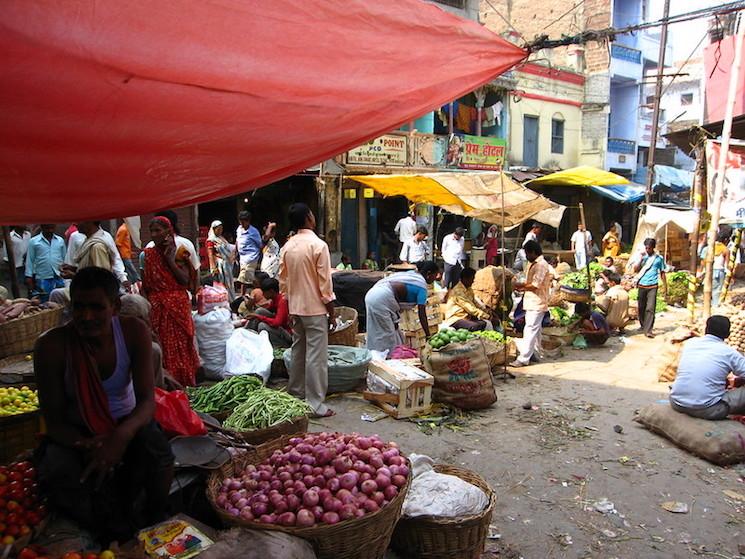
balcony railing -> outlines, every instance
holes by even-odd
[[[614,43],[611,46],[611,56],[617,59],[639,64],[641,63],[641,51],[618,44]]]
[[[636,152],[636,142],[630,140],[615,138],[608,138],[608,152],[614,153],[634,155]]]

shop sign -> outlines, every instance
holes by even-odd
[[[451,168],[482,170],[498,170],[503,168],[506,148],[506,140],[498,138],[451,134],[449,138],[446,162],[446,167]]]
[[[408,151],[407,136],[402,136],[389,134],[374,139],[363,145],[348,151],[346,162],[351,165],[374,165],[397,166],[406,166],[408,162]]]
[[[745,221],[745,145],[739,144],[730,144],[726,162],[724,185],[720,214],[722,219],[728,219],[740,221]],[[713,206],[716,185],[715,181],[721,149],[721,145],[718,141],[709,140],[706,145],[707,181],[707,187],[709,208]]]

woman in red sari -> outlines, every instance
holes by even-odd
[[[191,299],[187,290],[191,282],[194,271],[189,261],[188,251],[182,247],[176,247],[172,225],[168,219],[158,215],[150,223],[149,228],[154,247],[145,249],[145,257],[143,285],[146,296],[152,305],[151,318],[153,329],[160,341],[162,347],[164,368],[184,386],[195,386],[199,358],[194,343],[195,331],[191,313]]]

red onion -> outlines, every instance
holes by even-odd
[[[274,524],[276,520],[276,519],[275,515],[271,514],[273,515],[261,515],[259,518],[259,522],[267,524]]]
[[[383,474],[379,473],[375,478],[375,483],[377,484],[378,488],[382,490],[389,486],[391,483],[390,477],[387,476]]]
[[[235,507],[239,509],[243,509],[247,506],[248,502],[248,500],[244,498],[241,498],[235,503]]]
[[[303,475],[303,476],[312,474],[313,468],[311,465],[305,463],[300,466],[299,473]]]
[[[234,516],[239,516],[240,514],[240,510],[234,507],[230,507],[227,512],[231,515]]]
[[[223,493],[221,493],[217,496],[216,500],[216,504],[221,508],[226,508],[228,501],[227,495]]]
[[[313,479],[311,485],[316,487],[323,488],[326,486],[326,480],[324,476],[320,475],[316,475]]]
[[[256,501],[251,506],[251,510],[254,516],[260,516],[265,514],[268,512],[268,508],[267,504],[262,502]]]
[[[369,449],[372,445],[372,440],[369,438],[365,437],[361,437],[357,439],[356,444],[359,448],[365,450]]]
[[[295,512],[300,506],[301,500],[297,495],[291,494],[286,496],[286,500],[287,504],[289,510]]]
[[[319,499],[322,501],[327,498],[332,496],[332,494],[330,490],[326,489],[321,489],[319,492]]]
[[[250,508],[243,508],[240,513],[240,517],[244,520],[249,521],[253,521],[255,518],[253,514],[252,513]]]
[[[328,497],[330,498],[324,499],[321,503],[325,511],[337,512],[341,508],[342,504],[340,500],[333,497]]]
[[[373,513],[371,512],[376,512],[380,508],[378,504],[373,500],[371,499],[367,499],[363,505],[364,509],[368,512]]]
[[[270,482],[270,488],[273,490],[278,490],[282,488],[283,486],[283,482],[279,479],[275,479]]]
[[[312,467],[316,462],[316,460],[314,456],[310,454],[306,454],[302,455],[301,461],[303,465],[308,465]]]
[[[310,510],[306,509],[301,509],[297,512],[296,521],[296,525],[299,527],[309,527],[315,525],[316,520],[314,514]]]
[[[285,482],[292,479],[292,474],[287,471],[282,471],[277,476],[278,480],[284,483]]]
[[[301,444],[305,442],[303,438],[297,437],[293,437],[288,441],[290,448],[292,448],[297,445]]]
[[[400,475],[394,475],[396,476],[392,476],[391,481],[394,486],[399,487],[403,487],[406,483],[406,479],[404,476]]]
[[[354,504],[344,504],[341,508],[338,514],[341,520],[345,520],[353,518],[356,516],[357,508]]]
[[[292,512],[286,512],[279,515],[277,519],[277,523],[283,526],[294,526],[296,522],[296,515]]]
[[[379,453],[370,457],[369,461],[369,465],[375,468],[376,469],[378,469],[384,466],[384,460],[381,454]]]
[[[320,521],[324,512],[323,508],[319,505],[315,506],[314,506],[310,509],[314,516],[316,521]]]
[[[383,493],[386,500],[390,501],[394,499],[397,495],[398,493],[398,488],[394,485],[389,485],[384,489]]]
[[[349,490],[345,489],[340,489],[336,494],[336,498],[340,500],[344,504],[354,503],[354,496]]]
[[[340,520],[339,514],[335,512],[325,512],[322,517],[322,522],[328,524],[335,524],[339,522]]]
[[[281,514],[288,511],[289,506],[288,508],[287,502],[283,499],[275,504],[273,508],[275,509],[272,511],[276,514]]]
[[[332,465],[338,474],[343,474],[349,471],[352,466],[352,462],[346,457],[338,457],[333,460]]]
[[[372,495],[379,488],[374,480],[367,480],[362,482],[361,487],[361,491],[367,495]]]
[[[321,475],[322,475],[323,471],[323,468],[320,466],[316,466],[312,468],[312,475],[316,476]]]
[[[359,481],[359,475],[355,472],[349,472],[341,476],[340,480],[340,486],[345,489],[350,490],[355,487],[356,487]]]
[[[334,478],[329,479],[326,484],[327,488],[333,493],[334,493],[339,490],[341,486],[339,478],[334,477]]]
[[[302,498],[302,503],[303,501],[304,506],[309,507],[316,506],[319,502],[319,495],[316,491],[312,490],[307,490],[304,494]]]
[[[396,465],[401,466],[405,465],[405,461],[403,457],[399,456],[394,456],[390,458],[385,462],[390,466],[391,465]]]
[[[360,475],[360,482],[362,482],[367,481],[372,479],[372,475],[370,473],[366,472],[365,472]]]
[[[304,442],[295,446],[295,450],[300,453],[303,454],[311,454],[313,451],[313,447],[309,444]]]
[[[301,495],[308,489],[302,481],[295,481],[294,485],[295,493],[299,495]]]
[[[405,463],[397,467],[399,467],[399,474],[405,477],[408,477],[409,473],[409,469],[407,465]]]
[[[373,501],[374,501],[380,506],[382,505],[384,500],[385,500],[384,493],[380,491],[375,491],[377,492],[373,493],[371,497]]]

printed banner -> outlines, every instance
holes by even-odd
[[[506,141],[499,138],[452,134],[449,138],[446,166],[452,168],[483,170],[498,170],[503,168],[506,148]]]
[[[408,150],[407,137],[391,134],[378,137],[371,141],[347,152],[347,164],[356,165],[375,165],[398,166],[406,166],[408,161]]]
[[[721,219],[745,221],[745,144],[730,144],[725,170],[724,185],[721,207]],[[706,146],[707,182],[707,190],[708,208],[713,206],[717,175],[717,170],[721,148],[720,141],[708,140]]]

